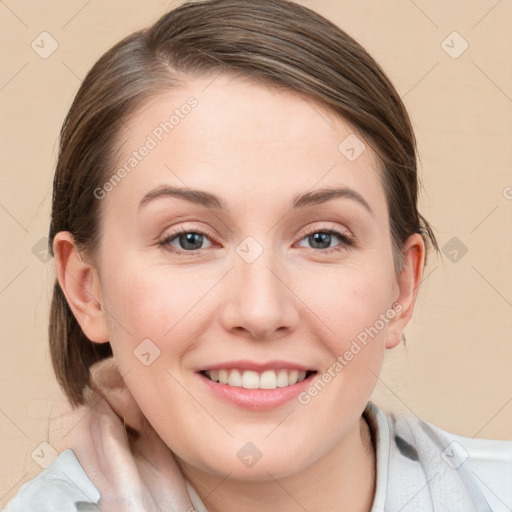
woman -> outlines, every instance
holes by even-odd
[[[483,475],[474,441],[449,434],[420,420],[386,414],[369,401],[386,349],[396,347],[412,314],[429,246],[437,247],[433,233],[417,207],[418,182],[414,136],[407,113],[395,89],[372,58],[349,36],[313,11],[283,0],[215,0],[187,3],[166,14],[150,28],[123,39],[96,63],[82,84],[64,124],[54,186],[50,244],[58,267],[50,321],[51,350],[56,376],[77,413],[63,426],[56,462],[23,487],[6,510],[115,510],[130,511],[183,510],[351,510],[356,511],[433,510],[488,511],[490,493],[474,472]],[[482,441],[490,451],[511,450],[508,442]],[[496,493],[505,502],[508,481]]]

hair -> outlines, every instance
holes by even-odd
[[[411,234],[419,233],[427,245],[439,249],[434,234],[417,208],[419,181],[417,170],[416,143],[409,117],[399,95],[380,67],[361,45],[334,24],[310,9],[287,0],[201,0],[185,3],[165,14],[152,27],[130,34],[105,53],[91,68],[78,91],[61,129],[58,160],[54,180],[49,246],[52,256],[54,235],[60,231],[70,231],[80,251],[93,256],[101,237],[101,215],[100,202],[93,192],[112,173],[123,124],[148,99],[191,78],[224,72],[254,80],[265,85],[298,93],[317,102],[347,121],[369,144],[382,167],[381,178],[387,201],[390,220],[390,232],[396,269],[400,269],[403,244]],[[113,354],[109,342],[98,344],[87,339],[70,309],[60,286],[56,280],[50,312],[49,337],[52,362],[57,379],[71,404],[76,407],[84,402],[83,390],[91,384],[90,365]]]

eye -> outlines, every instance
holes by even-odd
[[[312,230],[303,237],[300,241],[307,240],[312,245],[311,249],[319,250],[325,253],[342,250],[354,246],[355,244],[353,239],[348,232],[343,232],[332,228],[326,229],[319,229],[317,228]],[[337,238],[341,242],[333,247],[331,243],[336,241]],[[324,250],[329,249],[331,250]]]
[[[158,244],[160,246],[173,253],[189,253],[194,254],[195,251],[212,247],[211,235],[200,230],[181,228],[167,234]],[[300,241],[298,245],[304,247],[300,242],[307,240],[311,245],[311,249],[326,253],[343,250],[355,246],[355,242],[350,234],[333,228],[323,229],[311,229]],[[338,240],[339,244],[331,245]]]
[[[185,252],[193,252],[213,246],[207,233],[202,232],[204,231],[181,228],[166,235],[164,239],[157,244],[172,252],[176,253]],[[209,245],[203,246],[204,241],[207,241]]]

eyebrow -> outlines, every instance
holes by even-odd
[[[295,197],[292,203],[291,209],[296,209],[301,207],[324,203],[330,200],[341,197],[351,199],[357,202],[361,205],[372,215],[374,214],[373,210],[363,196],[356,191],[348,187],[337,188],[321,189],[304,193]]]
[[[139,203],[139,209],[151,201],[164,197],[173,197],[177,198],[212,209],[228,211],[228,209],[222,199],[215,195],[205,191],[198,190],[187,188],[173,187],[164,185],[156,188],[148,192]],[[329,201],[336,198],[347,198],[356,201],[361,205],[372,215],[374,215],[373,210],[363,196],[356,191],[348,187],[343,187],[339,188],[327,188],[303,193],[295,196],[290,209],[296,209],[319,204]]]

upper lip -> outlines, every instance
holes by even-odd
[[[243,370],[251,370],[260,373],[271,369],[276,370],[283,369],[305,371],[315,371],[313,368],[294,362],[282,360],[275,360],[264,362],[258,362],[250,360],[239,360],[235,361],[228,361],[210,365],[201,368],[197,371],[208,371],[225,369],[228,370],[234,369]]]

